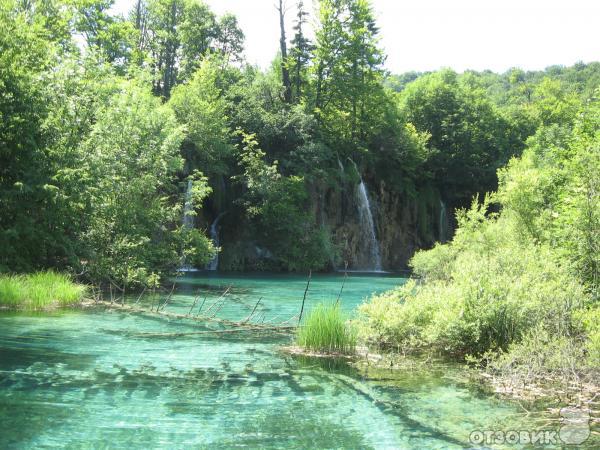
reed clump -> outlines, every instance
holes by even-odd
[[[304,349],[317,352],[351,354],[355,351],[357,337],[353,327],[349,325],[338,303],[331,304],[320,304],[308,314],[297,332],[297,344]]]
[[[70,305],[82,301],[86,293],[86,287],[73,282],[69,276],[51,271],[46,271],[25,275],[0,275],[0,307],[5,307],[13,309],[22,309],[35,310]]]

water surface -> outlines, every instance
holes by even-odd
[[[112,310],[66,310],[50,314],[0,313],[0,326],[0,448],[244,448],[467,448],[470,431],[522,425],[528,420],[515,404],[493,398],[457,378],[455,368],[441,365],[424,371],[356,370],[341,362],[289,356],[278,349],[291,341],[286,336],[196,335],[173,337],[167,334],[214,329],[215,324],[198,324],[140,316]],[[253,320],[272,323],[288,320],[299,312],[307,277],[280,275],[224,275],[200,273],[183,277],[164,310],[187,313],[194,301],[206,311],[229,288],[224,304],[216,316],[240,321],[256,309]],[[345,283],[341,298],[343,308],[349,312],[374,292],[384,291],[404,281],[398,277],[351,274]],[[319,302],[337,299],[343,282],[342,274],[313,276],[305,305],[307,311]],[[139,303],[150,306],[156,299],[143,297]]]

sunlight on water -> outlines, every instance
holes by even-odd
[[[496,428],[501,424],[525,420],[521,411],[509,402],[496,400],[452,378],[453,368],[441,368],[426,372],[358,371],[340,362],[288,356],[277,349],[290,341],[287,337],[265,338],[234,335],[168,337],[155,334],[198,330],[198,325],[109,311],[72,311],[43,314],[0,314],[0,418],[3,429],[0,439],[0,448],[32,448],[60,446],[79,448],[228,448],[462,448],[467,446],[470,430]],[[261,296],[256,320],[281,321],[297,315],[306,283],[305,277],[274,275],[238,276],[200,273],[185,275],[165,310],[187,313],[196,296],[205,300],[205,310],[230,286],[227,301],[217,316],[237,320],[247,317]],[[393,277],[351,275],[344,287],[341,304],[349,312],[373,292],[388,289],[404,281]],[[335,301],[341,288],[342,275],[313,276],[307,300],[307,311],[319,301]],[[139,302],[151,304],[150,297]]]

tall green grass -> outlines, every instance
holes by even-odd
[[[346,324],[346,318],[340,308],[339,304],[319,304],[316,308],[309,313],[297,334],[297,344],[304,349],[322,352],[350,354],[354,352],[356,345],[356,334],[352,328]]]
[[[49,271],[25,275],[0,275],[0,307],[6,307],[18,309],[40,309],[52,307],[69,305],[81,301],[86,293],[86,287],[73,282],[69,276]]]

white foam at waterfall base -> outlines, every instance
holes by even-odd
[[[220,220],[225,213],[226,212],[221,212],[216,218],[211,225],[210,230],[210,235],[213,245],[217,248],[220,246],[219,225]],[[218,251],[215,256],[206,266],[206,270],[215,271],[218,269],[219,257]]]

